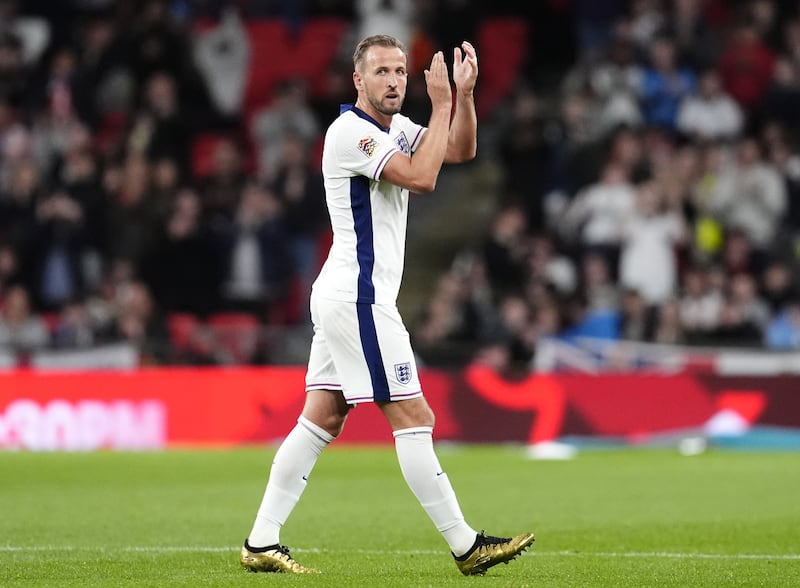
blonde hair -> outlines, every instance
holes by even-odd
[[[368,49],[374,46],[387,47],[394,47],[400,49],[408,59],[408,54],[405,45],[396,38],[389,35],[372,35],[362,40],[357,46],[353,55],[353,63],[356,70],[360,69],[363,63],[364,57]]]

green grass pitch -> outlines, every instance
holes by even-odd
[[[800,586],[800,454],[715,451],[687,458],[667,449],[623,449],[586,451],[570,462],[527,461],[522,448],[511,446],[438,446],[440,459],[458,494],[468,522],[490,534],[513,534],[533,530],[538,538],[532,549],[513,563],[492,568],[485,577],[461,577],[452,561],[446,546],[402,480],[392,448],[334,447],[322,455],[303,498],[281,536],[301,563],[323,570],[319,576],[247,574],[238,566],[238,552],[259,503],[274,448],[140,453],[37,454],[0,452],[0,586],[104,587],[239,586],[493,587]]]

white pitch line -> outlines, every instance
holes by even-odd
[[[732,554],[684,552],[601,552],[549,551],[533,550],[524,555],[529,556],[554,557],[639,558],[688,559],[773,560],[800,560],[800,554],[750,554],[736,553]],[[0,552],[97,551],[106,553],[121,552],[162,553],[233,553],[238,551],[239,547],[189,546],[123,546],[116,548],[106,546],[102,547],[80,546],[22,546],[0,545]],[[441,555],[447,552],[442,550],[370,550],[356,549],[340,550],[316,548],[292,548],[295,553],[346,553],[362,555]]]

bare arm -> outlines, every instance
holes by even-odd
[[[453,78],[456,86],[456,98],[455,111],[450,128],[445,163],[457,163],[471,160],[476,156],[477,148],[477,119],[475,105],[473,96],[478,73],[477,55],[473,46],[465,40],[462,44],[463,56],[460,48],[454,48]]]
[[[433,58],[429,70],[425,71],[427,89],[432,105],[432,112],[428,128],[419,147],[411,158],[399,152],[391,157],[381,173],[381,179],[415,192],[428,192],[433,191],[447,151],[451,109],[452,109],[452,96],[447,69],[442,52],[437,52]]]

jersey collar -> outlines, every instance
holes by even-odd
[[[353,104],[340,104],[340,114],[343,114],[344,112],[351,111],[355,114],[361,118],[370,122],[386,133],[390,132],[390,127],[384,127],[376,120],[368,114]]]

